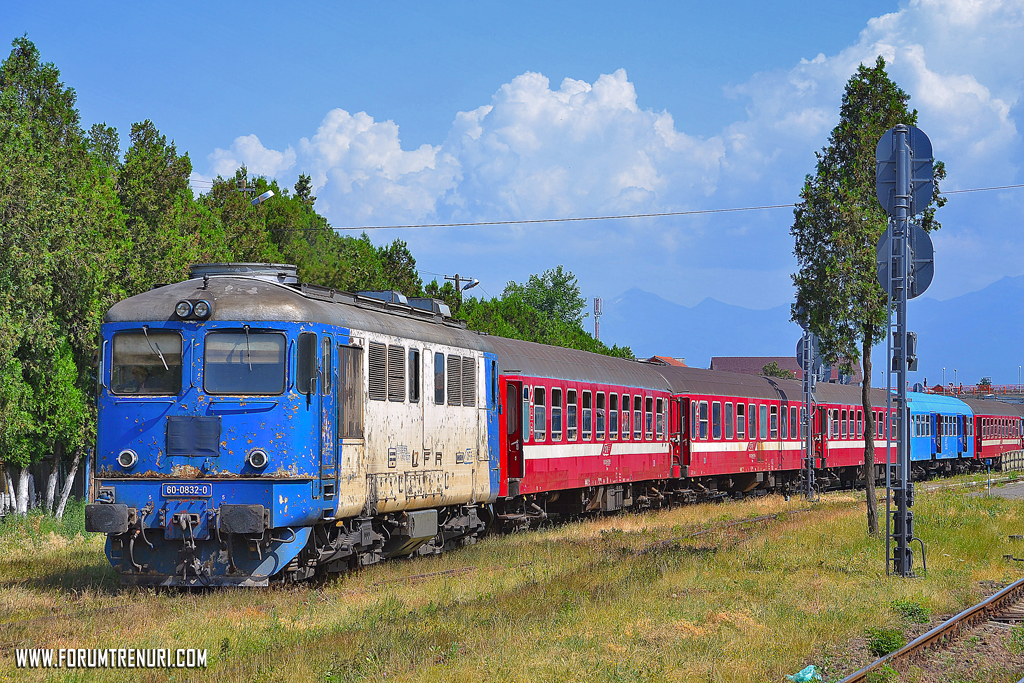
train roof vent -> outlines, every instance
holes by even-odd
[[[449,306],[441,300],[427,297],[412,297],[408,299],[408,304],[415,308],[427,311],[446,318],[451,318],[451,311]]]
[[[397,290],[385,290],[381,291],[364,291],[358,292],[359,296],[367,297],[376,299],[390,303],[409,305],[407,297]]]
[[[190,279],[211,276],[226,276],[247,277],[285,284],[294,284],[298,283],[297,269],[296,265],[286,264],[262,263],[219,263],[193,264],[190,268]]]

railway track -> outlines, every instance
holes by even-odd
[[[975,605],[963,611],[917,638],[902,648],[875,661],[843,679],[840,683],[866,683],[873,672],[880,672],[886,665],[893,666],[907,662],[931,647],[943,645],[956,638],[959,634],[977,624],[990,620],[1007,624],[1012,624],[1024,621],[1024,577]]]

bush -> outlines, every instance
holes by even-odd
[[[907,641],[901,629],[895,628],[890,629],[882,628],[877,629],[868,629],[866,632],[867,643],[870,651],[877,657],[881,657],[897,650],[906,645]]]
[[[891,606],[894,612],[901,616],[906,622],[924,624],[929,622],[931,615],[929,610],[918,603],[907,599],[899,599],[892,602]]]

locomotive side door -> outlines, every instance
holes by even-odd
[[[521,402],[520,404],[523,386],[521,381],[509,381],[506,385],[506,413],[505,417],[506,427],[506,442],[505,465],[506,475],[510,482],[509,495],[518,495],[518,481],[513,492],[510,480],[521,480],[525,473],[522,426],[524,421],[520,418]]]
[[[331,335],[324,335],[322,339],[321,382],[320,459],[320,477],[324,500],[333,500],[335,495],[337,471],[337,443],[334,418],[335,412],[337,384],[332,341]]]
[[[317,334],[313,332],[301,332],[298,337],[297,360],[297,388],[300,393],[305,395],[305,416],[310,432],[317,435],[310,440],[310,454],[312,462],[308,462],[308,467],[314,471],[322,470],[323,440],[322,390],[323,384],[323,372],[319,357],[320,353]],[[313,478],[312,489],[312,498],[320,499],[321,482],[320,477],[309,472]]]

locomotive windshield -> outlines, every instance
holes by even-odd
[[[239,330],[210,332],[206,336],[205,344],[204,385],[207,392],[213,394],[269,395],[283,393],[285,386],[285,361],[286,337],[280,333],[245,329]]]
[[[180,393],[182,384],[182,336],[176,332],[157,331],[144,329],[116,333],[113,338],[111,378],[110,387],[113,394],[155,395],[176,395]]]

